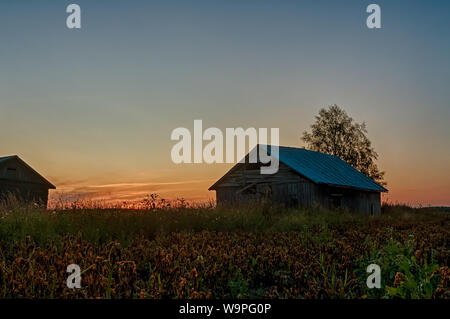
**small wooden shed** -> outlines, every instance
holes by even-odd
[[[346,207],[351,211],[367,213],[373,215],[381,213],[381,192],[386,192],[386,189],[336,156],[308,150],[301,148],[286,147],[280,146],[278,156],[279,168],[277,173],[269,175],[261,174],[260,169],[262,163],[249,163],[249,152],[245,159],[231,168],[227,173],[208,189],[216,191],[216,200],[218,205],[231,204],[254,203],[268,200],[273,204],[292,207],[305,207],[320,206],[326,208],[333,208]],[[256,152],[259,147],[264,147],[270,155],[271,146],[259,145],[251,152]]]
[[[0,199],[6,199],[10,194],[22,201],[36,203],[46,207],[48,199],[48,189],[55,189],[55,186],[48,181],[22,160],[16,155],[11,156],[0,157]]]

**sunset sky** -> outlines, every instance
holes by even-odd
[[[56,185],[52,197],[61,194],[109,200],[131,200],[144,197],[147,193],[157,193],[166,198],[183,197],[190,200],[206,200],[216,195],[207,188],[230,168],[232,164],[173,164],[169,155],[175,142],[170,140],[171,131],[179,126],[193,129],[194,119],[202,119],[204,128],[265,127],[280,127],[280,145],[303,146],[300,136],[312,123],[320,108],[336,103],[358,122],[366,121],[369,137],[379,155],[379,167],[386,172],[389,193],[384,196],[384,200],[420,205],[450,205],[450,1],[266,1],[262,0],[192,1],[11,1],[0,2],[0,156],[16,154]],[[73,31],[66,27],[66,5],[77,2],[81,8],[82,29]],[[366,28],[366,6],[375,2],[381,6],[382,29],[375,30]]]

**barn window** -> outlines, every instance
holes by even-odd
[[[370,207],[370,212],[373,217],[374,214],[374,204],[371,204]]]
[[[251,195],[256,194],[257,190],[256,192],[256,185],[251,185],[253,186],[250,186],[246,188],[242,191],[242,194],[249,195]]]

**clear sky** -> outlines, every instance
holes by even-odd
[[[59,192],[68,192],[106,199],[136,199],[154,191],[167,198],[184,197],[195,201],[215,197],[206,189],[229,169],[230,164],[192,164],[176,165],[171,162],[170,151],[175,142],[170,140],[170,132],[177,127],[193,128],[193,119],[202,119],[204,127],[280,127],[280,145],[301,146],[300,134],[309,127],[320,108],[336,103],[343,108],[358,122],[365,121],[374,147],[379,154],[379,167],[386,171],[389,193],[385,198],[393,202],[428,205],[450,205],[450,1],[266,1],[262,0],[216,1],[80,1],[0,1],[0,155],[17,154],[56,185]],[[66,27],[66,6],[71,3],[80,4],[82,12],[82,30],[71,30]],[[381,5],[382,29],[367,29],[365,9],[370,2]]]

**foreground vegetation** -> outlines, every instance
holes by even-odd
[[[385,206],[381,217],[371,217],[340,211],[325,211],[318,208],[307,210],[290,210],[278,208],[218,209],[212,207],[198,208],[167,208],[138,211],[111,209],[77,209],[61,211],[49,211],[17,204],[0,206],[0,298],[393,298],[450,298],[449,244],[450,214],[444,210],[430,209],[415,209],[399,206]],[[382,289],[368,289],[366,267],[372,263],[380,264],[382,272]],[[82,289],[68,289],[66,267],[74,263],[81,267]]]

